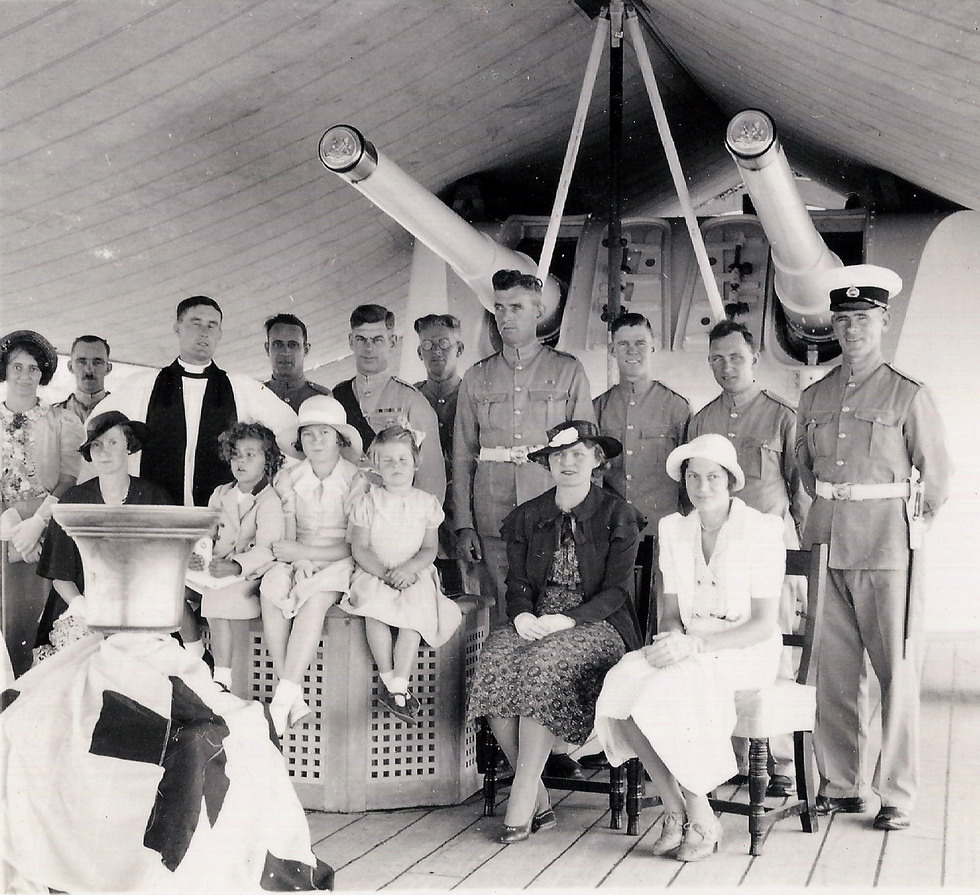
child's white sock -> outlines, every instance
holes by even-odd
[[[213,679],[215,682],[224,686],[230,690],[231,688],[231,668],[223,666],[215,666],[213,670]]]
[[[290,709],[294,701],[298,698],[302,698],[302,687],[298,684],[285,679],[280,679],[269,707],[270,715],[277,734],[282,738],[287,727]]]
[[[193,641],[184,641],[183,648],[193,655],[199,658],[203,658],[205,651],[202,639]]]
[[[404,677],[393,677],[393,678],[389,687],[389,691],[393,693],[407,693],[409,686],[409,680]]]
[[[394,671],[379,672],[379,677],[390,693],[393,689],[392,685],[395,678]]]

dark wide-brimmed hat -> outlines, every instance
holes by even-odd
[[[131,420],[120,411],[108,411],[91,417],[87,422],[86,429],[87,436],[86,441],[77,449],[87,461],[91,459],[91,446],[93,442],[114,427],[123,425],[128,426],[135,438],[139,441],[141,446],[146,444],[148,429],[145,423]]]
[[[598,427],[592,421],[574,420],[559,425],[547,431],[549,443],[541,448],[528,454],[528,459],[546,463],[552,454],[578,444],[599,444],[608,460],[622,453],[622,445],[616,438],[600,434]]]
[[[57,353],[53,345],[43,336],[35,331],[27,330],[17,330],[9,333],[0,340],[0,349],[5,356],[14,347],[28,343],[38,348],[44,358],[42,362],[46,368],[42,372],[42,384],[47,384],[58,366],[58,360]]]

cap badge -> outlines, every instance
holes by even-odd
[[[856,298],[860,296],[860,290],[857,286],[852,286],[847,289],[845,294],[847,298]]]

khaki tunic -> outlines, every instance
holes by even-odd
[[[646,533],[656,535],[660,518],[680,511],[680,486],[666,473],[666,459],[670,452],[685,441],[692,410],[687,400],[657,380],[635,383],[621,382],[592,401],[601,434],[617,438],[623,444],[623,454],[612,460],[605,474],[605,482],[633,504],[646,518]]]
[[[815,498],[815,479],[831,483],[889,483],[907,480],[914,463],[924,483],[925,515],[929,519],[946,500],[951,464],[945,445],[943,425],[929,389],[884,362],[859,386],[849,382],[851,368],[843,363],[803,392],[797,416],[797,458],[805,487]],[[816,497],[808,517],[803,541],[808,549],[813,543],[830,543],[829,567],[840,569],[906,569],[909,547],[904,500],[897,498],[857,501],[836,501]]]
[[[708,433],[724,435],[735,445],[738,462],[745,475],[745,487],[737,494],[747,505],[761,512],[785,518],[790,513],[798,533],[802,533],[810,499],[802,485],[796,459],[796,410],[787,402],[770,392],[759,389],[754,397],[736,407],[731,396],[724,392],[700,410],[694,417],[688,429],[688,441]],[[796,543],[787,543],[787,547],[797,547]]]
[[[305,380],[297,386],[290,388],[283,383],[273,378],[263,383],[266,387],[298,413],[300,406],[307,398],[318,395],[330,396],[330,388]]]
[[[575,419],[594,421],[588,381],[582,364],[572,356],[535,343],[520,349],[507,348],[480,361],[465,373],[459,390],[453,448],[455,529],[473,528],[482,536],[498,537],[502,520],[513,508],[553,487],[553,479],[545,467],[532,461],[520,464],[477,460],[482,447],[524,447],[545,445],[547,430],[563,422]]]
[[[415,486],[435,496],[442,503],[446,494],[446,474],[438,436],[438,419],[427,401],[417,389],[396,377],[387,376],[374,378],[357,375],[352,384],[363,415],[376,434],[388,427],[402,423],[406,418],[412,428],[423,431],[426,435],[420,450],[420,463],[415,479]]]

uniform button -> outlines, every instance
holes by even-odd
[[[630,400],[629,402],[629,406],[634,406],[636,405],[636,401],[634,400]]]
[[[851,408],[847,405],[845,405],[841,407],[842,411],[843,412],[849,412]]]
[[[732,432],[729,432],[728,435],[729,438],[735,438],[736,436],[736,434]]]
[[[634,425],[630,424],[628,424],[626,428],[628,429],[626,430],[632,430],[634,429]]]
[[[437,402],[437,403],[441,404],[445,404],[445,399],[443,398],[439,398]]]
[[[838,437],[841,439],[847,438],[846,437],[846,433],[842,433],[839,433]]]
[[[520,386],[515,386],[515,392],[519,392],[522,390]]]
[[[844,460],[837,460],[836,463],[837,466],[843,466],[844,464]]]
[[[848,388],[854,388],[856,387],[856,383],[850,382],[848,382],[847,385]]]
[[[734,419],[738,418],[738,413],[736,412],[732,412],[730,415],[731,418]]]
[[[515,415],[519,415],[521,414],[521,410],[519,409],[515,409],[514,412]]]
[[[523,370],[523,365],[519,364],[518,363],[515,367],[516,370]]]
[[[522,438],[522,434],[520,433],[518,433],[514,435],[515,439],[520,439]]]
[[[635,452],[631,449],[628,449],[626,452],[627,455],[632,456],[634,453]]]
[[[628,480],[632,480],[633,479],[633,475],[631,474],[627,474],[625,478]]]

